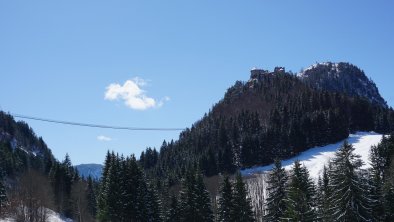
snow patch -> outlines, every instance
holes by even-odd
[[[62,217],[61,215],[53,211],[54,210],[47,209],[47,217],[48,215],[47,221],[54,222],[73,222],[73,220],[71,219]],[[0,219],[0,222],[16,222],[16,220],[12,218],[7,218],[3,219]]]
[[[322,172],[325,165],[329,162],[330,158],[334,157],[336,151],[340,148],[344,141],[337,142],[339,143],[332,144],[325,146],[312,148],[308,150],[303,152],[299,155],[295,157],[282,161],[282,166],[287,170],[291,169],[295,160],[299,160],[309,171],[310,175],[313,179],[317,180],[319,176]],[[377,145],[381,140],[383,135],[372,132],[358,132],[354,134],[350,134],[347,139],[350,144],[352,144],[355,149],[354,153],[360,155],[362,160],[365,164],[360,168],[365,169],[370,167],[369,157],[369,153],[371,146]],[[244,176],[256,174],[263,174],[272,169],[273,165],[272,163],[271,165],[254,167],[245,169],[240,172]]]
[[[73,222],[73,220],[70,220],[72,219],[62,217],[61,215],[53,211],[48,209],[48,221],[55,222]]]
[[[320,66],[327,66],[331,65],[331,71],[335,73],[336,77],[339,77],[339,71],[340,73],[339,67],[339,63],[325,62],[320,62],[322,63],[317,63],[310,66],[298,73],[297,74],[298,77],[302,79],[307,77],[306,72],[310,70],[312,70]]]

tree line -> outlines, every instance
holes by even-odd
[[[222,196],[218,201],[219,205],[218,214],[215,213],[212,205],[214,200],[206,188],[203,175],[198,167],[188,169],[181,181],[181,185],[179,190],[173,190],[168,186],[162,189],[162,193],[158,193],[158,185],[153,183],[144,175],[143,166],[136,159],[133,155],[126,157],[120,156],[112,152],[108,152],[106,158],[101,181],[97,198],[97,217],[99,221],[166,221],[170,222],[183,221],[215,221],[215,217],[224,219],[230,217],[235,221],[254,221],[250,203],[247,197],[247,192],[246,187],[240,175],[237,176],[234,182],[230,182],[228,177],[225,178],[221,190]]]

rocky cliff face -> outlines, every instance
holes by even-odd
[[[387,104],[380,94],[374,82],[367,77],[363,71],[356,66],[351,64],[342,62],[336,63],[327,62],[325,63],[319,63],[311,66],[299,73],[298,72],[298,77],[312,87],[319,89],[343,93],[353,97],[357,96],[366,98],[371,102],[382,106],[387,107]]]

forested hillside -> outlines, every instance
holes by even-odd
[[[394,129],[394,113],[392,109],[385,106],[385,102],[375,98],[381,98],[373,82],[369,80],[352,93],[345,92],[340,88],[331,91],[326,87],[312,87],[310,82],[290,72],[285,72],[284,68],[278,67],[273,72],[255,69],[251,71],[251,78],[245,82],[238,82],[228,89],[223,99],[216,104],[203,118],[181,133],[178,141],[164,142],[159,152],[149,149],[141,155],[142,162],[150,177],[169,178],[170,182],[175,181],[191,166],[199,166],[207,177],[221,173],[234,173],[237,169],[258,165],[271,164],[275,158],[284,159],[295,155],[309,148],[337,142],[348,137],[350,132],[361,131],[373,131],[383,133],[388,133]],[[365,74],[358,72],[353,69],[340,68],[341,72],[337,72],[338,79],[358,79],[365,80]],[[310,79],[312,75],[320,75],[320,65],[317,70],[306,71]],[[361,92],[371,91],[375,92],[373,100],[378,100],[382,103],[370,102],[370,94]],[[345,66],[341,62],[339,67]]]
[[[69,218],[84,218],[84,221],[91,221],[95,216],[95,182],[89,178],[85,179],[81,178],[71,163],[70,157],[67,155],[63,161],[59,161],[54,158],[50,150],[41,137],[37,137],[32,129],[25,122],[16,122],[12,116],[0,111],[0,218],[7,215],[19,221],[47,221],[51,209]]]

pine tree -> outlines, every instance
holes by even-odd
[[[143,198],[139,197],[142,195],[139,191],[140,187],[142,184],[143,175],[136,161],[134,156],[126,158],[122,165],[123,171],[121,185],[123,203],[122,204],[123,218],[130,218],[136,220],[138,208],[144,208],[142,207],[139,200]]]
[[[7,203],[7,197],[5,187],[3,183],[3,179],[1,173],[0,176],[0,216],[2,216],[3,210],[5,207]]]
[[[106,181],[108,180],[108,176],[110,167],[112,164],[113,160],[112,155],[113,157],[113,153],[111,154],[108,150],[107,153],[104,164],[103,169],[103,173],[101,178],[101,182],[99,186],[99,190],[97,202],[97,217],[99,221],[107,221],[109,220],[108,215],[108,201],[107,203],[108,195],[108,190]]]
[[[335,221],[368,221],[370,217],[370,203],[367,197],[367,192],[366,185],[360,174],[360,168],[363,164],[360,158],[360,156],[353,153],[354,149],[352,145],[345,141],[341,148],[336,152],[334,157],[331,162],[332,166],[329,172],[330,179],[329,181],[329,185],[333,192],[329,199],[332,207],[330,207],[332,216]]]
[[[181,221],[188,221],[192,222],[205,221],[213,221],[213,214],[211,209],[210,200],[209,194],[205,187],[203,180],[202,174],[189,170],[186,174],[185,178],[183,179],[181,192],[180,193],[180,209]]]
[[[87,181],[87,189],[86,187],[88,206],[88,210],[91,216],[95,217],[97,212],[96,203],[96,195],[94,187],[94,183],[92,179],[89,174]]]
[[[72,213],[71,189],[74,181],[75,174],[75,170],[72,165],[71,160],[67,152],[65,158],[63,161],[61,165],[61,172],[62,172],[60,176],[64,178],[62,180],[63,184],[61,192],[64,192],[64,197],[61,203],[61,207],[66,217],[71,217]]]
[[[385,159],[384,163],[387,163],[384,165],[383,182],[384,182],[383,189],[383,205],[384,209],[385,217],[384,216],[385,221],[394,221],[394,158],[394,134],[392,133],[389,137],[383,138],[381,142],[378,146],[380,146],[382,151],[384,151],[380,156],[385,157],[382,159]]]
[[[218,221],[225,222],[227,222],[232,221],[231,214],[234,207],[233,204],[233,196],[232,185],[227,175],[225,177],[220,187],[220,196],[218,202]]]
[[[189,171],[187,171],[185,176],[182,180],[180,195],[180,203],[181,221],[196,221],[196,209],[197,207],[195,201],[197,199],[196,194],[197,196],[195,189],[195,178],[193,172]]]
[[[72,166],[70,158],[66,153],[65,159],[60,163],[55,161],[52,165],[48,175],[53,189],[56,208],[57,212],[61,213],[68,217],[72,216],[73,207],[71,197],[71,190],[75,177],[75,170]]]
[[[107,155],[106,161],[106,165],[104,166],[105,172],[105,177],[103,177],[101,182],[98,203],[98,219],[101,221],[119,221],[122,217],[122,209],[123,202],[122,195],[123,191],[121,185],[121,176],[122,174],[121,161],[120,157],[112,152],[111,154]]]
[[[384,183],[383,178],[386,164],[381,152],[382,150],[382,143],[377,146],[372,146],[370,152],[370,159],[371,167],[369,170],[369,197],[371,200],[372,214],[372,218],[376,221],[383,221],[385,216],[384,207],[384,200],[383,189]],[[383,137],[382,141],[385,141],[385,138]]]
[[[138,193],[136,194],[137,198],[137,202],[135,204],[137,209],[134,216],[136,221],[161,221],[160,214],[159,203],[156,195],[154,195],[154,191],[150,189],[144,178],[139,185],[137,189]]]
[[[129,157],[125,158],[122,156],[120,157],[112,152],[111,154],[108,153],[106,158],[102,180],[98,197],[98,217],[99,221],[162,221],[161,214],[161,207],[159,198],[155,187],[151,186],[148,182],[142,170],[133,155]]]
[[[323,222],[332,221],[329,209],[330,206],[329,199],[331,192],[329,185],[329,178],[326,166],[324,166],[323,171],[322,177],[319,176],[317,191],[317,216],[318,220]]]
[[[177,197],[174,194],[173,196],[172,194],[170,203],[170,207],[166,220],[166,222],[181,222],[180,213],[180,209]]]
[[[314,211],[315,205],[314,199],[315,195],[315,190],[313,182],[309,176],[309,173],[305,166],[301,166],[299,161],[295,161],[293,167],[289,180],[290,180],[287,192],[286,203],[286,210],[283,217],[283,220],[292,221],[316,221],[316,216]]]
[[[286,203],[284,202],[286,191],[285,191],[287,180],[287,176],[285,171],[282,167],[281,162],[277,159],[276,159],[272,170],[269,174],[267,184],[268,182],[267,192],[266,215],[264,216],[266,221],[271,221],[273,222],[280,221],[280,218],[282,218],[286,207]]]
[[[197,216],[200,220],[201,221],[205,221],[210,222],[208,221],[213,221],[213,213],[211,207],[211,202],[210,195],[204,184],[203,180],[203,176],[200,172],[196,174],[196,194]]]
[[[108,216],[111,221],[119,221],[122,215],[121,210],[122,212],[122,196],[121,183],[120,179],[122,174],[121,171],[121,164],[120,159],[118,155],[112,155],[113,160],[109,169],[108,176],[105,181],[102,182],[106,183],[106,188],[105,192],[107,196],[107,202]]]
[[[147,199],[145,203],[146,206],[145,206],[148,210],[147,220],[145,221],[153,221],[157,222],[162,221],[163,218],[162,217],[161,204],[158,193],[157,194],[157,189],[152,185],[146,181],[145,176],[143,182],[147,184],[147,188],[148,188],[146,192],[147,194]]]
[[[247,196],[247,191],[245,185],[242,180],[242,177],[240,173],[237,173],[233,191],[233,208],[231,212],[231,221],[237,221],[250,222],[255,221],[253,215],[254,215],[251,204],[250,200]]]
[[[394,186],[391,185],[391,187],[387,188],[386,189],[384,197],[384,208],[385,212],[384,217],[384,221],[385,221],[389,222],[394,221]]]

